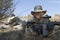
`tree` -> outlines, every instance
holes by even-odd
[[[0,0],[0,19],[4,19],[3,18],[8,16],[13,13],[14,9],[13,2],[13,0]]]

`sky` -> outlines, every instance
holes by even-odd
[[[43,9],[43,10],[47,10],[46,14],[51,15],[51,16],[55,14],[60,14],[60,0],[14,0],[13,3],[16,4],[14,14],[17,16],[28,16],[26,15],[31,14],[31,11],[34,11],[34,7],[37,5],[41,5]]]

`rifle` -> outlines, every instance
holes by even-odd
[[[30,26],[33,31],[36,31],[36,30],[39,31],[39,30],[42,30],[43,31],[43,27],[46,27],[47,26],[47,28],[45,30],[48,30],[50,32],[51,31],[52,33],[53,30],[55,25],[60,25],[60,22],[50,22],[50,21],[45,23],[44,22],[42,23],[40,22],[38,23],[38,22],[27,22],[27,28],[29,28]],[[48,35],[48,33],[46,34],[43,32],[43,35]],[[45,25],[47,25],[45,26]],[[34,29],[35,28],[35,30]],[[38,27],[38,28],[37,27]],[[41,29],[42,28],[42,29]]]

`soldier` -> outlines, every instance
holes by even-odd
[[[36,7],[35,5],[34,11],[31,11],[32,16],[33,14],[33,19],[28,20],[30,21],[35,21],[39,22],[41,18],[46,12],[48,10],[42,10],[42,6],[41,5],[37,5]]]
[[[37,5],[36,7],[35,5],[34,11],[31,11],[31,13],[33,16],[32,20],[28,20],[31,21],[33,21],[38,23],[41,22],[43,22],[43,20],[41,20],[41,17],[45,14],[47,10],[42,10],[42,6],[41,5]],[[43,24],[44,27],[39,26],[39,24],[35,27],[32,27],[33,30],[37,29],[37,32],[39,29],[40,33],[38,31],[38,34],[42,33],[41,34],[44,36],[48,34],[47,32],[49,31],[45,30],[47,28],[45,24]],[[44,33],[45,31],[46,33],[47,34]]]

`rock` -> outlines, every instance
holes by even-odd
[[[2,24],[2,27],[8,29],[10,28],[10,25],[8,25]]]
[[[33,16],[30,14],[29,15],[22,17],[19,18],[23,21],[27,21],[26,22],[31,19],[32,19]]]
[[[60,15],[56,14],[54,15],[49,19],[52,21],[56,21],[60,22]]]
[[[13,30],[22,30],[23,29],[22,24],[14,26],[13,25]]]

